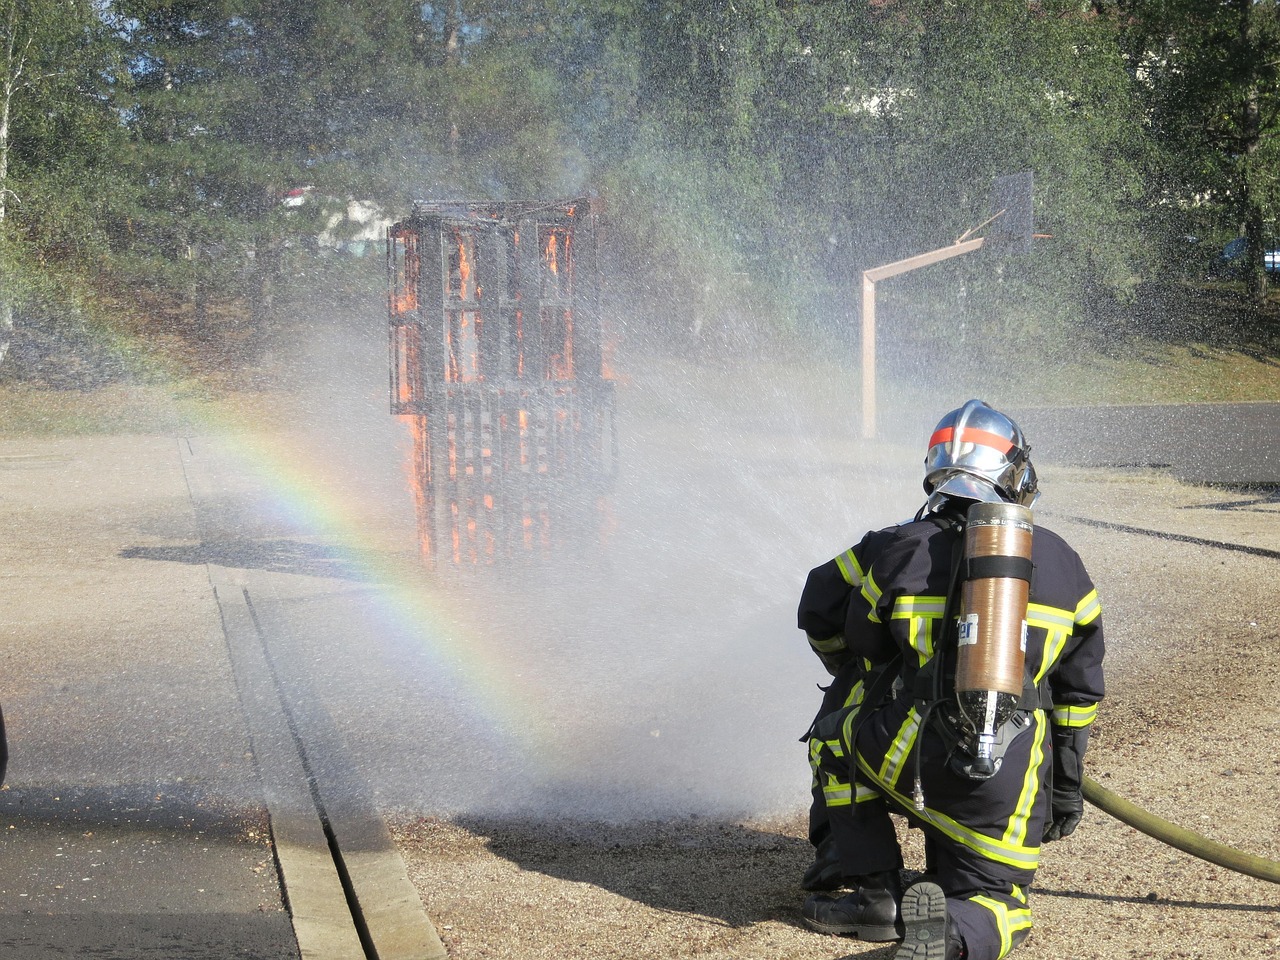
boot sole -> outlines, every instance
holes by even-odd
[[[905,892],[901,906],[901,914],[905,929],[903,941],[892,960],[946,960],[947,943],[946,936],[948,914],[945,895],[940,887],[931,883],[917,883]]]

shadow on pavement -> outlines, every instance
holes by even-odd
[[[215,564],[231,568],[254,569],[282,573],[338,579],[363,580],[362,573],[335,549],[324,545],[292,539],[242,539],[214,540],[184,546],[129,547],[119,552],[122,559],[140,559],[196,565]]]
[[[806,895],[798,882],[814,853],[808,841],[728,822],[697,818],[618,825],[572,820],[505,820],[477,818],[457,820],[458,826],[484,839],[490,852],[523,868],[565,881],[590,884],[661,911],[686,913],[718,920],[735,929],[770,920],[801,927],[800,908]]]
[[[108,960],[253,958],[257,960],[297,960],[299,951],[275,871],[265,814],[178,784],[127,784],[111,788],[68,785],[8,788],[0,792],[4,871],[0,879],[0,955],[9,960],[46,960],[76,956]]]
[[[1186,908],[1205,910],[1234,911],[1258,913],[1280,913],[1280,907],[1270,905],[1169,899],[1150,896],[1138,896],[1103,893],[1092,893],[1073,890],[1057,890],[1038,887],[1032,889],[1033,896],[1056,897],[1067,899],[1095,901],[1102,903],[1111,903],[1122,902],[1134,904],[1147,904],[1151,906]]]

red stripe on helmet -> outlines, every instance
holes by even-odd
[[[991,447],[1006,455],[1014,448],[1014,443],[1009,439],[1001,435],[971,427],[965,427],[957,442],[967,442]],[[952,442],[954,433],[954,427],[946,426],[935,431],[930,440],[929,447],[941,443]]]

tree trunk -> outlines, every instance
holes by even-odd
[[[3,59],[0,69],[4,72],[0,78],[0,225],[4,224],[7,214],[7,202],[11,192],[8,188],[8,166],[10,143],[9,133],[12,104],[25,64],[25,54],[31,43],[30,36],[20,52],[17,48],[17,4],[13,3],[8,6]],[[0,285],[0,363],[4,360],[11,343],[15,326],[13,306],[6,291]]]
[[[1241,108],[1241,135],[1242,155],[1240,165],[1240,192],[1248,250],[1245,277],[1246,291],[1250,301],[1260,306],[1267,299],[1268,279],[1265,266],[1268,239],[1265,235],[1264,214],[1254,185],[1257,174],[1256,156],[1261,140],[1261,128],[1258,85],[1255,80],[1245,89]],[[1241,49],[1252,50],[1254,46],[1253,13],[1253,0],[1237,0],[1238,24]]]
[[[9,348],[12,339],[14,328],[13,311],[11,305],[6,302],[0,302],[0,362],[3,362]]]
[[[8,183],[7,179],[9,144],[9,125],[12,99],[15,86],[13,41],[14,37],[13,11],[11,7],[5,56],[3,85],[0,91],[0,225],[3,225],[7,213]],[[14,326],[12,306],[5,291],[0,287],[0,364],[4,361],[11,342]]]
[[[1247,184],[1242,191],[1245,207],[1244,231],[1247,242],[1245,277],[1246,292],[1250,301],[1256,305],[1261,305],[1267,299],[1268,279],[1265,267],[1265,256],[1268,244],[1265,234],[1263,213],[1260,206],[1254,201]]]
[[[276,304],[276,287],[282,265],[282,247],[280,241],[259,235],[255,240],[255,250],[253,274],[250,284],[249,306],[250,310],[250,330],[246,345],[246,356],[252,360],[262,355],[268,342]]]
[[[2,87],[0,91],[0,225],[4,222],[7,210],[7,179],[9,144],[9,127],[12,101],[21,69],[21,62],[16,57],[15,44],[16,4],[10,7],[6,33],[3,68]]]

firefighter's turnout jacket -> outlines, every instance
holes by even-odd
[[[926,866],[943,888],[972,960],[996,960],[1024,939],[1032,924],[1026,894],[1038,864],[1042,833],[1051,808],[1050,788],[1061,796],[1078,795],[1087,734],[1103,694],[1103,635],[1098,595],[1078,555],[1062,538],[1040,526],[1034,528],[1025,659],[1032,696],[1007,726],[1007,745],[997,773],[986,781],[970,780],[952,765],[957,744],[940,721],[920,725],[927,706],[915,678],[944,640],[944,613],[953,570],[953,547],[963,531],[957,523],[934,515],[868,534],[856,546],[810,572],[798,609],[798,624],[835,678],[809,736],[810,754],[815,774],[815,797],[820,797],[848,878],[895,869],[903,865],[889,811],[902,814],[926,832]],[[894,689],[859,710],[875,676],[877,667],[894,661],[901,653]],[[923,790],[923,812],[912,802],[913,782],[918,768]]]

